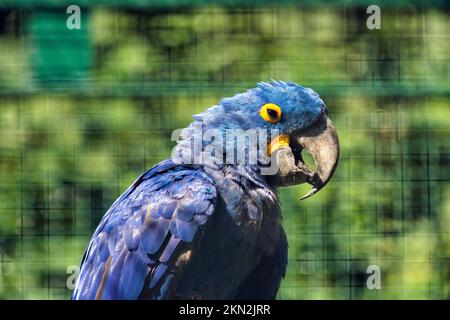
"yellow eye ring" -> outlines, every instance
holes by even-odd
[[[260,116],[266,121],[274,124],[278,123],[281,119],[282,112],[280,107],[277,105],[273,103],[267,103],[262,106],[259,112]]]

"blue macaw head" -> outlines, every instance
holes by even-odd
[[[311,89],[303,87],[291,82],[275,81],[267,83],[265,82],[259,83],[257,87],[229,98],[222,99],[219,109],[222,114],[222,119],[227,119],[228,121],[222,124],[228,128],[234,127],[246,130],[254,128],[277,129],[283,134],[289,134],[297,130],[306,128],[310,126],[323,114],[327,112],[326,106],[318,94]],[[273,121],[268,121],[272,108],[266,109],[269,117],[262,116],[261,112],[261,108],[268,104],[273,105],[273,108],[277,108],[275,112],[279,111],[280,118]]]
[[[277,134],[269,138],[267,147],[270,155],[276,155],[279,172],[269,179],[275,186],[285,186],[307,182],[313,185],[312,191],[305,196],[312,195],[325,185],[335,171],[339,155],[339,145],[336,132],[327,115],[327,109],[322,99],[311,89],[303,87],[291,82],[272,81],[260,83],[254,88],[229,98],[222,99],[219,104],[194,117],[194,119],[201,122],[204,129],[217,129],[224,133],[230,129],[248,130],[253,129],[276,130]],[[316,171],[307,168],[300,153],[305,149],[313,156],[316,162]]]

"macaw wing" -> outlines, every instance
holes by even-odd
[[[145,291],[145,298],[157,298],[169,297],[174,283],[175,274],[181,265],[180,260],[188,258],[184,253],[196,242],[200,240],[203,229],[214,210],[216,190],[210,178],[203,172],[193,168],[177,166],[169,159],[155,166],[138,178],[135,182],[112,206],[105,215],[95,232],[85,253],[76,287],[72,299],[139,299]]]

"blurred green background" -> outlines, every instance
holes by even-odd
[[[381,30],[367,30],[366,25],[368,1],[348,2],[346,6],[309,1],[305,4],[287,3],[276,6],[247,0],[237,7],[234,1],[210,1],[207,6],[198,1],[191,7],[188,1],[130,1],[92,6],[81,0],[81,30],[67,30],[65,1],[1,1],[0,10],[0,299],[68,299],[72,292],[67,285],[73,266],[78,265],[92,233],[107,208],[140,173],[171,154],[171,130],[184,127],[191,121],[191,115],[217,103],[219,99],[255,86],[256,82],[276,79],[295,82],[315,89],[327,104],[341,141],[341,158],[335,177],[323,191],[306,202],[297,201],[306,185],[281,190],[285,224],[290,246],[288,271],[278,296],[282,299],[450,299],[450,77],[449,7],[438,1],[414,3],[400,1],[378,2],[381,8]],[[369,290],[366,285],[368,266],[374,264],[381,268],[381,290]]]

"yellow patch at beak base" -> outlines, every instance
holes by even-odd
[[[277,136],[271,140],[267,147],[267,155],[270,157],[272,153],[279,149],[283,147],[288,147],[289,145],[289,136],[287,135],[279,135]]]

